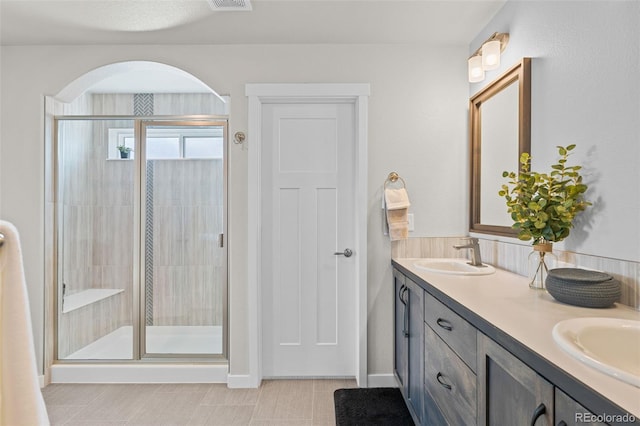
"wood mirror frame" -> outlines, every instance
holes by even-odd
[[[470,232],[474,232],[506,236],[517,236],[517,231],[509,226],[483,223],[481,215],[481,197],[482,133],[482,104],[503,91],[512,84],[518,84],[518,156],[513,163],[519,168],[519,157],[524,152],[530,152],[531,122],[531,58],[523,58],[522,60],[484,88],[470,99],[469,109],[471,166],[470,171]],[[512,171],[511,165],[495,172],[501,175],[504,170]],[[499,200],[498,192],[501,188],[495,187],[496,200]],[[506,203],[503,203],[506,216],[507,212]]]

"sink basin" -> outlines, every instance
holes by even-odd
[[[561,348],[582,362],[604,373],[637,387],[640,387],[640,321],[606,318],[575,318],[557,323],[553,330],[553,338]]]
[[[426,271],[446,274],[461,275],[487,275],[495,272],[495,268],[490,265],[485,265],[481,267],[471,266],[466,259],[452,258],[427,258],[418,260],[414,264],[415,267]]]

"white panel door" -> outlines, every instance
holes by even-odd
[[[349,103],[323,104],[264,104],[262,128],[262,247],[262,295],[263,377],[315,376],[354,376],[356,372],[356,268],[355,253],[351,256],[335,255],[355,245],[355,183],[354,170],[355,134],[354,105]]]

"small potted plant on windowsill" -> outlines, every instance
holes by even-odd
[[[581,166],[568,166],[567,162],[570,151],[574,150],[575,144],[564,147],[557,146],[560,157],[557,163],[551,166],[552,171],[548,173],[531,172],[531,154],[523,153],[520,158],[520,172],[503,172],[503,177],[509,179],[508,183],[502,185],[499,195],[505,198],[508,210],[514,222],[512,227],[518,230],[518,239],[526,241],[533,240],[533,263],[530,267],[529,275],[532,280],[530,284],[531,288],[544,288],[544,281],[547,268],[545,261],[545,253],[551,253],[552,243],[561,241],[568,237],[575,216],[592,204],[582,197],[588,187],[582,181],[582,177],[579,172]]]
[[[132,148],[128,147],[123,144],[124,145],[118,145],[117,148],[120,154],[120,158],[123,159],[128,159],[132,150]]]

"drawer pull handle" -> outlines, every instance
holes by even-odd
[[[450,322],[444,319],[440,318],[438,318],[436,322],[438,326],[448,331],[452,331],[453,329],[453,327]]]
[[[444,381],[444,377],[442,373],[438,372],[436,377],[437,381],[445,388],[448,390],[452,390],[452,386]]]
[[[534,411],[531,419],[530,426],[534,426],[538,418],[544,414],[545,414],[546,410],[546,406],[542,402]]]
[[[406,287],[403,283],[398,292],[398,297],[400,301],[403,305],[406,305],[406,303],[404,299],[403,298],[403,293]]]

